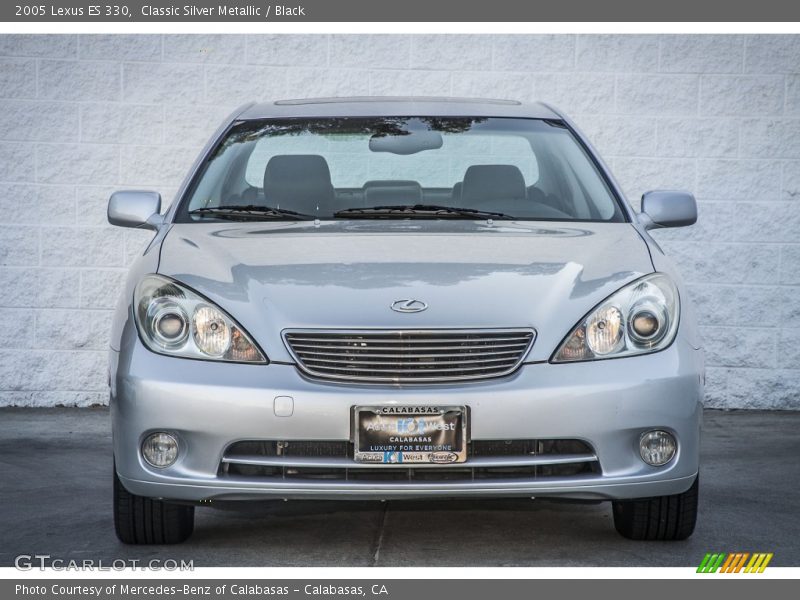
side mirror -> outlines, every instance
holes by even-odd
[[[107,215],[110,224],[122,227],[150,229],[157,230],[164,220],[160,214],[161,204],[161,196],[158,192],[129,190],[127,191],[118,191],[112,194],[109,200]]]
[[[683,191],[650,191],[643,195],[641,204],[643,221],[647,229],[681,227],[692,225],[697,222],[697,208],[695,198],[691,193]]]

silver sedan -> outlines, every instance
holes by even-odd
[[[192,534],[195,506],[223,500],[544,497],[612,501],[615,527],[626,538],[675,541],[690,536],[696,522],[704,361],[692,311],[678,272],[649,233],[652,228],[689,226],[696,221],[695,199],[685,191],[652,191],[642,197],[641,213],[633,210],[603,162],[571,121],[551,106],[510,101],[424,98],[355,98],[282,101],[244,106],[229,117],[202,152],[166,213],[157,192],[121,191],[111,196],[107,214],[112,225],[153,229],[154,237],[132,268],[116,312],[111,340],[110,372],[114,449],[114,509],[117,536],[125,543],[176,543]]]

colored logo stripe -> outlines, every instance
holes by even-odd
[[[773,556],[773,553],[726,553],[706,553],[697,569],[698,573],[734,573],[744,572],[745,573],[763,573]]]
[[[749,553],[737,553],[733,554],[730,554],[731,559],[726,562],[727,569],[724,566],[722,572],[731,573],[738,573],[742,568],[745,562],[750,555]]]
[[[754,554],[753,557],[748,565],[745,569],[744,573],[762,573],[774,554],[758,553],[760,554]]]
[[[698,567],[697,572],[702,573],[714,573],[721,565],[726,557],[726,554],[713,554],[707,553],[701,562],[700,566]]]
[[[731,572],[731,566],[740,555],[732,553],[728,554],[727,558],[722,566],[721,572]]]

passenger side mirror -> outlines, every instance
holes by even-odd
[[[647,229],[681,227],[692,225],[697,222],[697,208],[695,198],[691,193],[683,191],[649,191],[643,195],[641,205],[642,211],[640,215]]]
[[[160,214],[161,204],[161,197],[159,192],[128,190],[126,191],[118,191],[112,194],[109,200],[107,215],[110,224],[122,227],[150,229],[157,230],[164,221]]]

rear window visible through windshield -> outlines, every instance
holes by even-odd
[[[467,218],[485,213],[497,218],[555,221],[625,221],[624,215],[599,170],[570,131],[559,122],[531,119],[463,117],[374,117],[370,118],[331,118],[248,121],[236,124],[222,140],[196,180],[190,198],[182,206],[177,220],[187,222],[212,219],[375,218]]]

